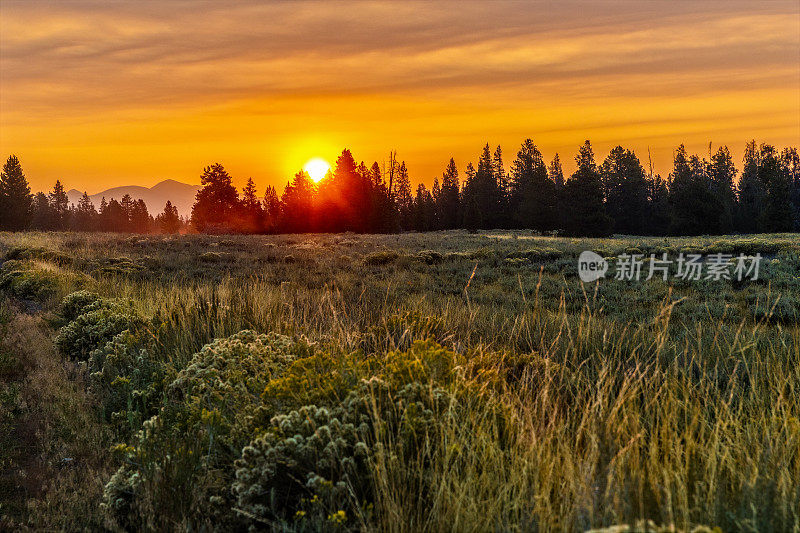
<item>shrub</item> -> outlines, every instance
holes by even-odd
[[[145,326],[145,321],[135,313],[133,309],[118,302],[104,300],[100,300],[85,308],[84,313],[80,315],[61,329],[55,340],[55,344],[61,354],[75,360],[87,361],[92,351],[102,347],[120,333],[126,330],[136,331]]]
[[[118,334],[104,346],[92,352],[89,361],[90,380],[89,385],[90,390],[100,403],[102,417],[111,422],[118,436],[127,437],[141,425],[143,421],[156,413],[164,391],[164,382],[168,371],[163,361],[154,357],[152,334],[142,329],[136,331],[126,330]]]
[[[158,414],[145,422],[134,440],[134,446],[125,449],[126,463],[106,486],[104,507],[112,523],[125,528],[164,528],[166,524],[199,519],[197,513],[202,510],[203,518],[229,530],[242,519],[231,513],[230,485],[233,479],[233,463],[257,429],[252,427],[254,410],[260,405],[260,395],[269,381],[281,374],[296,357],[309,355],[309,344],[276,334],[259,335],[251,331],[243,331],[226,339],[219,339],[205,346],[175,378],[166,390],[164,405]]]
[[[88,307],[100,301],[102,298],[95,293],[84,290],[71,293],[62,300],[59,311],[59,315],[65,323],[71,322],[86,311]]]
[[[399,258],[399,254],[392,250],[384,250],[369,253],[364,256],[364,262],[366,265],[377,266],[390,264]]]
[[[31,300],[42,302],[53,296],[58,292],[59,282],[57,274],[50,271],[35,269],[18,269],[16,270],[9,270],[0,275],[0,289],[6,290],[10,295],[22,300]]]
[[[378,456],[425,457],[432,451],[430,443],[438,441],[430,435],[437,430],[437,415],[452,406],[453,398],[447,391],[416,382],[406,384],[398,389],[387,382],[376,378],[364,382],[339,405],[331,408],[309,405],[272,419],[270,429],[243,449],[241,458],[236,461],[236,478],[232,490],[236,496],[239,509],[252,520],[259,522],[278,522],[301,521],[306,528],[327,529],[325,524],[336,517],[339,525],[345,522],[354,529],[368,520],[375,494],[374,466]],[[426,486],[423,474],[421,493],[433,487]]]
[[[426,264],[430,265],[439,263],[444,259],[441,253],[431,250],[422,250],[416,254],[416,258],[420,261]]]

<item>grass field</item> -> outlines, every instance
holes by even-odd
[[[517,232],[401,234],[403,235],[161,236],[37,233],[0,234],[0,525],[8,528],[197,530],[582,531],[629,523],[631,531],[716,528],[726,531],[800,531],[800,238],[796,234],[687,238],[564,239]],[[590,249],[612,261],[626,253],[762,254],[759,280],[613,280],[584,284],[577,277],[577,255]]]

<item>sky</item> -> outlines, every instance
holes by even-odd
[[[711,146],[729,145],[740,168],[744,145],[750,138],[782,147],[800,145],[800,1],[729,2],[658,1],[574,2],[217,2],[161,1],[111,2],[4,0],[0,4],[0,157],[17,154],[34,191],[50,189],[55,180],[91,194],[120,184],[151,186],[165,178],[196,184],[205,165],[223,163],[240,187],[251,176],[261,192],[268,185],[283,186],[310,158],[321,157],[333,163],[343,147],[349,148],[357,160],[385,162],[391,149],[407,164],[413,182],[432,183],[453,156],[461,172],[486,143],[502,146],[508,166],[524,138],[532,138],[548,161],[558,152],[568,173],[579,144],[590,138],[600,161],[617,144],[631,149],[664,176],[670,171],[673,148],[684,142],[690,152],[706,155]]]

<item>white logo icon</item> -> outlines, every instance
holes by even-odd
[[[583,251],[578,258],[578,270],[579,276],[582,281],[587,283],[592,282],[604,277],[609,267],[608,262],[601,256],[591,251]]]

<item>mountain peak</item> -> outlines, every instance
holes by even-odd
[[[168,199],[176,207],[181,216],[190,216],[197,192],[201,187],[180,182],[171,179],[167,179],[160,182],[150,188],[134,185],[114,187],[89,196],[94,206],[98,208],[103,197],[109,202],[112,198],[119,201],[127,194],[136,200],[143,199],[151,215],[155,216],[163,211],[165,205]],[[72,188],[67,194],[70,202],[77,204],[84,192]]]

